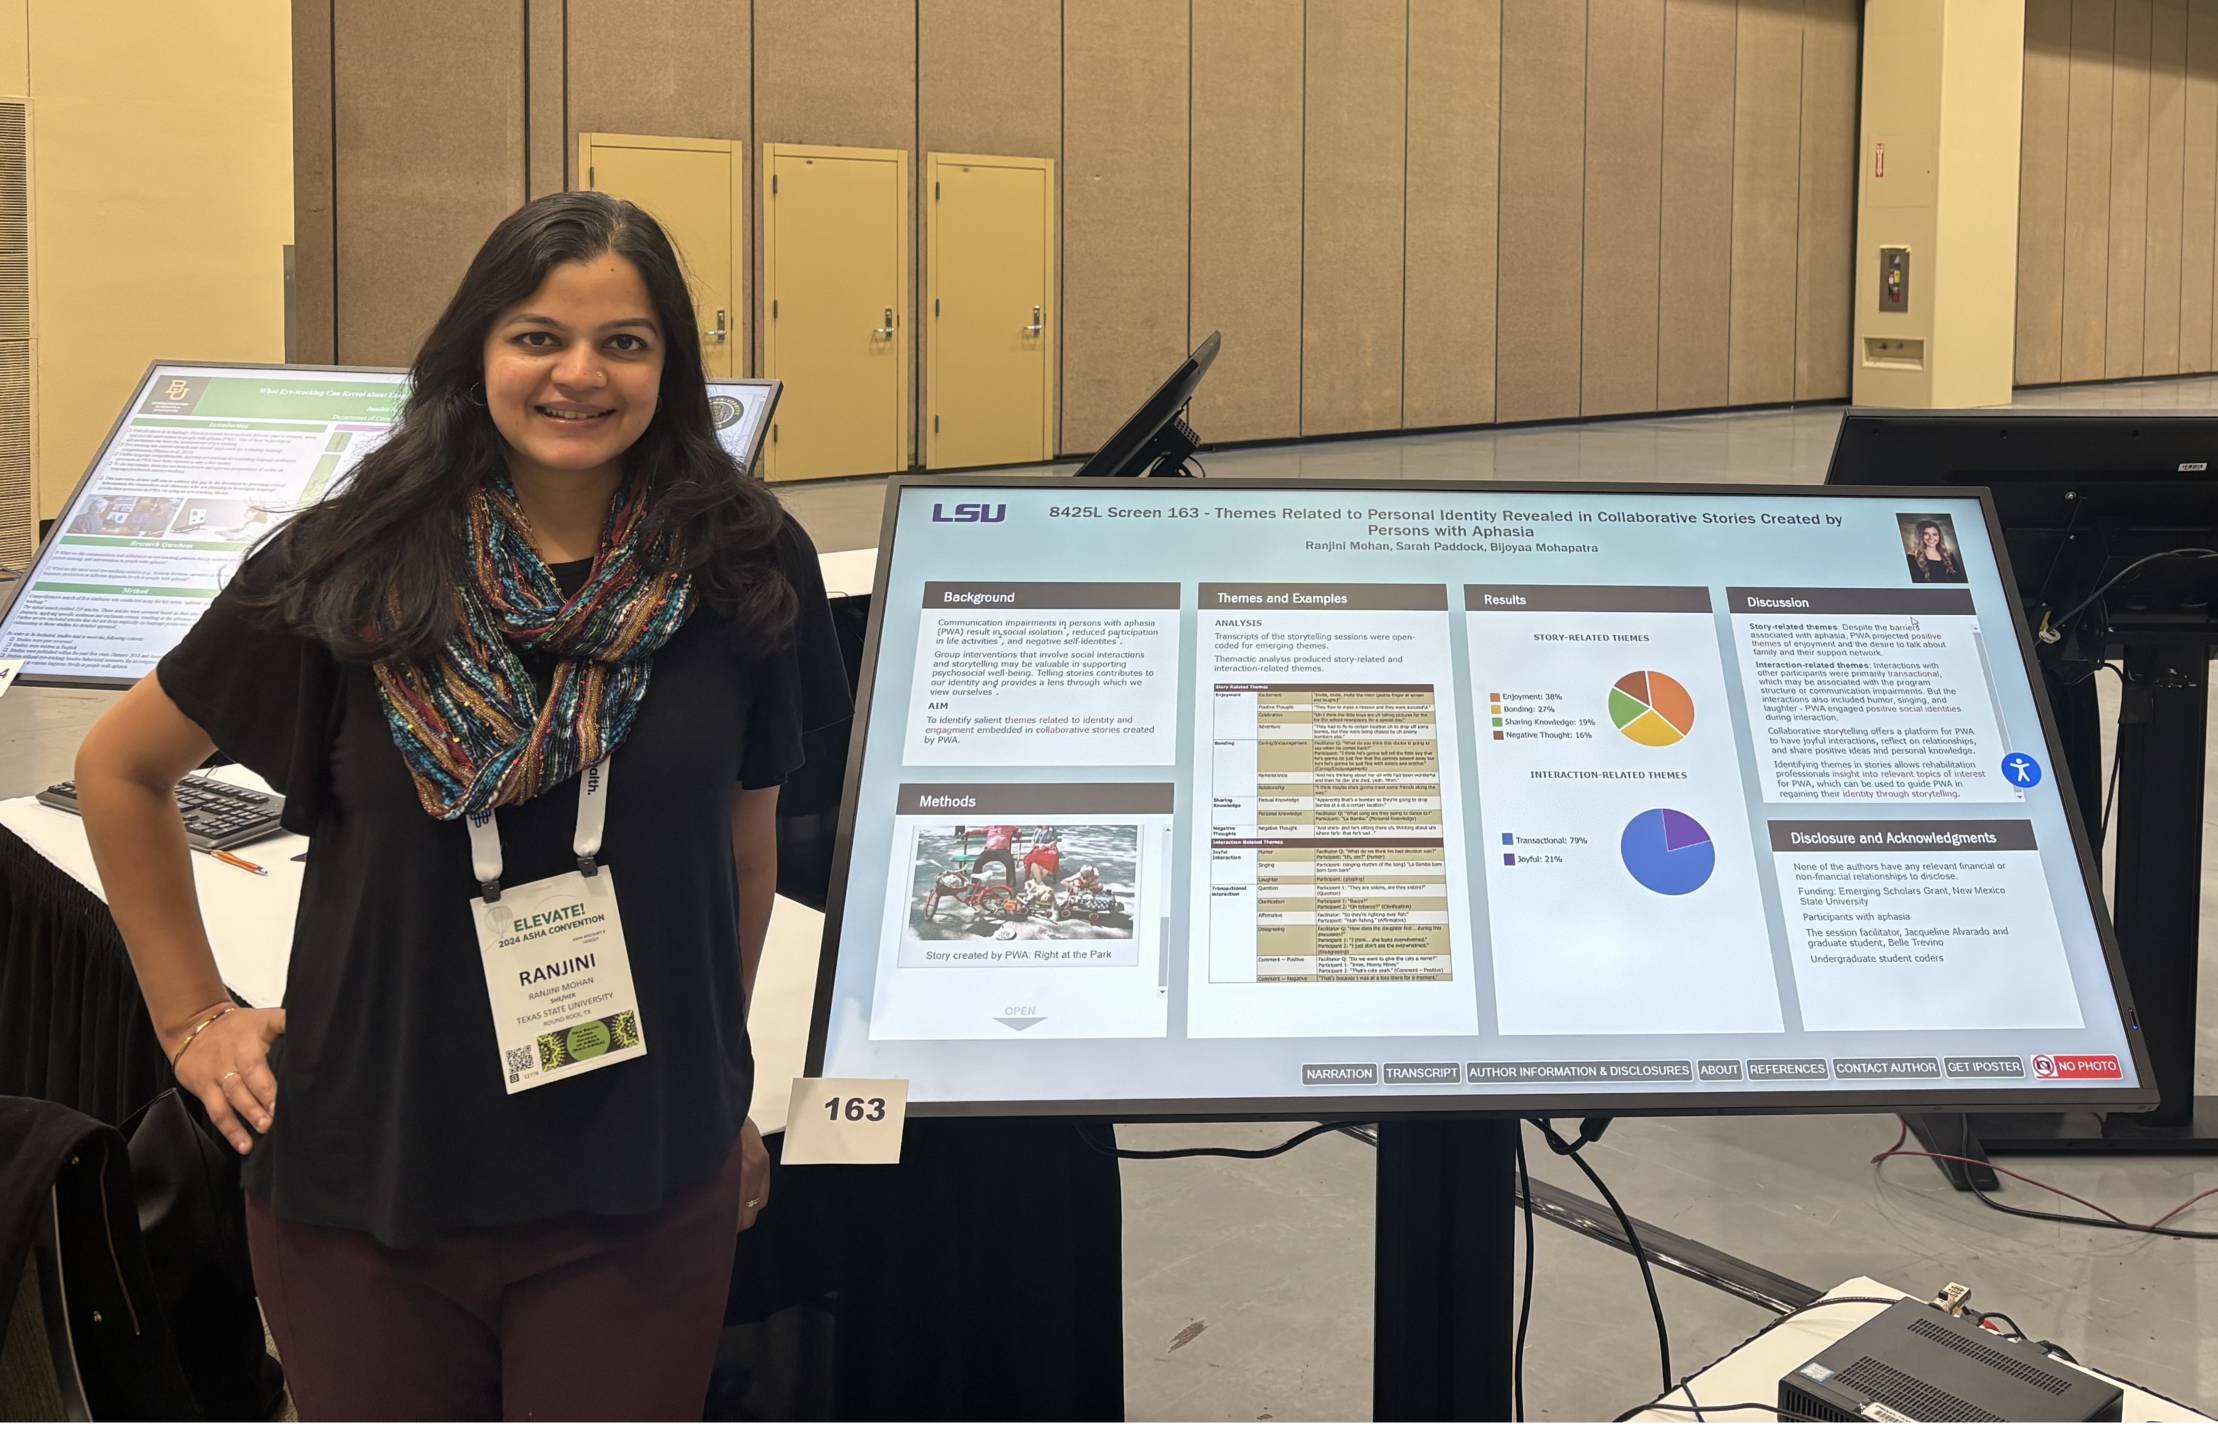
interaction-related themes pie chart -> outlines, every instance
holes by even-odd
[[[1663,895],[1684,895],[1700,889],[1713,874],[1716,862],[1715,847],[1705,829],[1694,818],[1675,810],[1658,807],[1635,816],[1625,828],[1620,841],[1621,858],[1631,876],[1645,888]]]
[[[1696,711],[1692,699],[1683,685],[1669,675],[1655,671],[1635,671],[1619,680],[1610,692],[1609,709],[1613,723],[1627,738],[1651,747],[1670,747],[1692,731]]]

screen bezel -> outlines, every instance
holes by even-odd
[[[2148,1055],[2076,797],[2061,761],[2050,760],[2135,1070],[2135,1083],[2089,1088],[2037,1085],[2019,1089],[1876,1086],[1868,1090],[1791,1090],[1740,1093],[1722,1103],[1717,1091],[1393,1095],[1367,1091],[1296,1097],[911,1103],[918,1116],[1113,1118],[1120,1121],[1318,1120],[1389,1115],[1513,1116],[1572,1112],[1632,1116],[1938,1111],[1957,1113],[2074,1110],[2140,1112],[2156,1107]],[[1304,490],[1561,495],[1646,495],[1895,501],[1957,499],[1978,502],[2006,596],[2017,588],[1992,501],[1985,489],[1973,487],[1858,488],[1852,498],[1821,485],[1510,482],[1499,480],[1377,480],[1340,477],[1213,477],[1168,484],[1162,479],[996,475],[902,475],[887,479],[871,604],[844,781],[804,1073],[822,1077],[855,830],[855,808],[867,742],[896,528],[904,494],[912,490],[1044,489],[1165,493],[1249,490]],[[2039,719],[2046,753],[2054,755],[2058,734],[2020,603],[2005,600]]]
[[[4,625],[15,606],[30,589],[32,579],[62,530],[62,520],[74,510],[86,486],[133,413],[155,374],[163,368],[248,370],[269,372],[340,373],[406,377],[407,368],[159,359],[149,363],[85,467],[0,610],[0,625]],[[16,686],[60,689],[125,690],[137,684],[138,678],[37,675],[27,669],[17,677]]]
[[[783,380],[772,378],[730,378],[708,377],[704,380],[711,389],[719,385],[737,386],[766,390],[768,395],[763,414],[745,460],[741,464],[743,477],[755,478],[783,390]]]

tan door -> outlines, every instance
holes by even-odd
[[[745,377],[747,348],[742,333],[743,150],[737,141],[598,133],[579,134],[578,175],[585,186],[630,201],[653,215],[671,240],[685,266],[698,314],[705,372],[710,379]]]
[[[764,463],[769,480],[895,472],[908,466],[909,366],[907,330],[909,189],[906,151],[772,144],[764,146],[763,252],[764,374],[785,384]]]
[[[1054,181],[1052,160],[934,153],[927,157],[930,195],[927,214],[926,463],[931,469],[1046,462],[1053,454],[1056,317],[1054,310]]]

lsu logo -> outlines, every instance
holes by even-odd
[[[954,504],[951,511],[943,509],[943,504],[934,503],[931,520],[936,523],[998,523],[1005,520],[1007,504],[960,503]]]

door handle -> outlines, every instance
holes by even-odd
[[[1032,309],[1032,322],[1024,329],[1024,333],[1027,338],[1039,338],[1044,330],[1042,305],[1034,305]]]
[[[727,341],[728,336],[727,315],[727,310],[721,308],[715,311],[716,324],[713,330],[706,335],[709,342],[713,344],[721,344]]]
[[[873,338],[879,340],[891,340],[895,335],[894,314],[892,309],[888,307],[883,310],[884,315],[883,326],[873,330]]]

